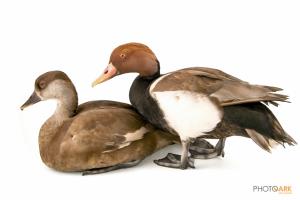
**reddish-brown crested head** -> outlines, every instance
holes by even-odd
[[[155,55],[149,47],[143,44],[139,43],[128,43],[119,46],[112,51],[110,58],[109,63],[107,67],[101,76],[93,82],[93,86],[110,79],[117,75],[127,73],[136,72],[140,74],[140,76],[151,76],[158,72],[159,68],[157,59]]]

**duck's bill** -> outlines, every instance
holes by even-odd
[[[101,76],[100,76],[92,83],[92,87],[93,87],[112,78],[117,75],[118,75],[118,71],[111,62],[106,68]]]
[[[41,99],[36,93],[37,92],[33,92],[31,96],[29,98],[20,108],[21,110],[25,109],[25,108],[30,106],[42,100]]]

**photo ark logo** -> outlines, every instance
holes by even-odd
[[[262,192],[266,193],[268,192],[272,192],[280,194],[292,194],[292,186],[288,185],[274,186],[268,185],[270,186],[264,185],[259,185],[261,186],[256,185],[254,186],[253,187],[253,192]]]

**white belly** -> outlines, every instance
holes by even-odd
[[[155,98],[158,103],[160,108],[164,112],[165,119],[169,126],[173,128],[180,136],[181,140],[185,140],[189,138],[194,138],[203,135],[207,132],[212,131],[222,119],[222,113],[212,101],[206,96],[198,93],[187,91],[178,91],[153,92],[151,95]]]

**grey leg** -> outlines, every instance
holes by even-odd
[[[83,177],[85,175],[91,175],[104,173],[119,169],[132,167],[137,165],[143,160],[133,160],[135,161],[131,161],[126,163],[124,163],[113,166],[101,168],[87,170],[82,172]]]
[[[224,139],[220,139],[216,145],[216,147],[215,147],[217,152],[218,152],[217,156],[220,156],[220,154],[223,158],[225,155],[225,154],[224,150],[226,138],[222,138]]]
[[[190,144],[190,141],[181,141],[182,143],[182,153],[181,160],[181,164],[180,168],[183,169],[187,169],[188,167],[188,153],[190,152],[188,152]]]

